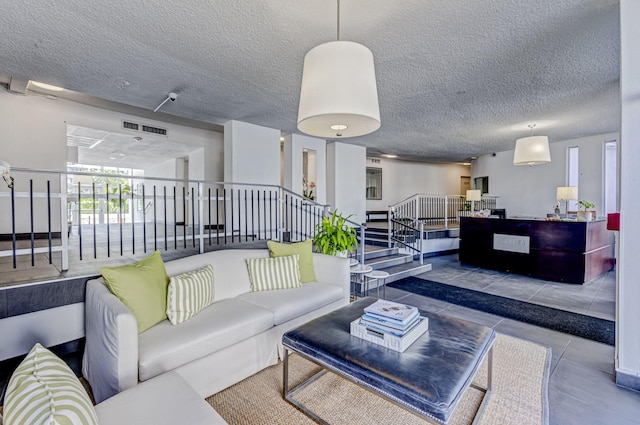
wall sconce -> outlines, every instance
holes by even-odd
[[[7,186],[9,189],[13,189],[13,185],[14,179],[10,175],[10,166],[8,162],[4,161],[0,161],[0,173]]]

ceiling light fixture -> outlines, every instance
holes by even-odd
[[[397,158],[397,155],[391,154],[386,154],[382,155],[385,156],[387,158]]]
[[[532,136],[533,129],[536,124],[529,124],[530,132],[530,136],[518,139],[516,141],[513,163],[515,165],[538,165],[551,162],[550,152],[548,138],[547,136]]]
[[[43,89],[51,91],[59,92],[64,90],[64,88],[44,83],[36,81],[30,80],[29,85],[32,85],[37,87]]]
[[[297,126],[300,131],[310,135],[325,138],[362,136],[376,131],[381,126],[373,55],[370,49],[358,43],[347,41],[340,41],[340,0],[337,0],[337,41],[327,42],[313,48],[305,55],[303,70]]]

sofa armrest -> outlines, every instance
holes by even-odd
[[[83,374],[91,386],[97,403],[138,384],[138,334],[136,317],[116,296],[114,296],[100,279],[88,281],[86,287],[85,312],[85,326],[86,342],[82,368]]]
[[[330,284],[342,287],[344,295],[348,301],[350,291],[350,274],[349,259],[347,258],[315,253],[313,253],[313,260],[314,272],[316,277],[316,281]]]

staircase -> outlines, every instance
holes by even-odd
[[[368,240],[365,252],[365,264],[370,266],[375,270],[386,271],[390,275],[385,280],[386,284],[408,277],[417,275],[431,270],[431,264],[420,264],[420,260],[415,260],[412,254],[401,253],[399,249],[395,247],[391,248],[386,248],[386,241],[381,241],[385,243],[385,247],[380,246],[379,242],[375,244],[370,244]],[[372,280],[369,285],[370,291],[375,289],[382,281]],[[361,295],[364,288],[362,283],[356,283],[356,292]]]
[[[433,269],[430,263],[421,264],[418,256],[414,252],[396,247],[388,248],[388,228],[368,226],[365,231],[365,264],[370,266],[375,270],[389,272],[389,277],[385,280],[386,284],[408,277],[418,275]],[[425,230],[423,235],[424,251],[425,258],[432,256],[452,253],[457,251],[459,238],[459,228],[444,229],[440,228]],[[380,282],[372,280],[369,285],[369,289],[375,289]],[[360,282],[355,286],[358,294],[362,294],[363,286]]]

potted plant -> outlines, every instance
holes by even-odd
[[[358,244],[357,235],[357,229],[348,225],[347,221],[351,215],[345,218],[335,209],[332,214],[324,217],[320,223],[316,225],[316,232],[313,238],[313,242],[316,252],[331,255],[340,255],[345,256],[355,250]]]
[[[580,200],[578,203],[579,207],[579,211],[577,213],[577,217],[578,221],[593,221],[595,218],[595,211],[587,211],[590,209],[595,207],[595,205],[585,200]]]

